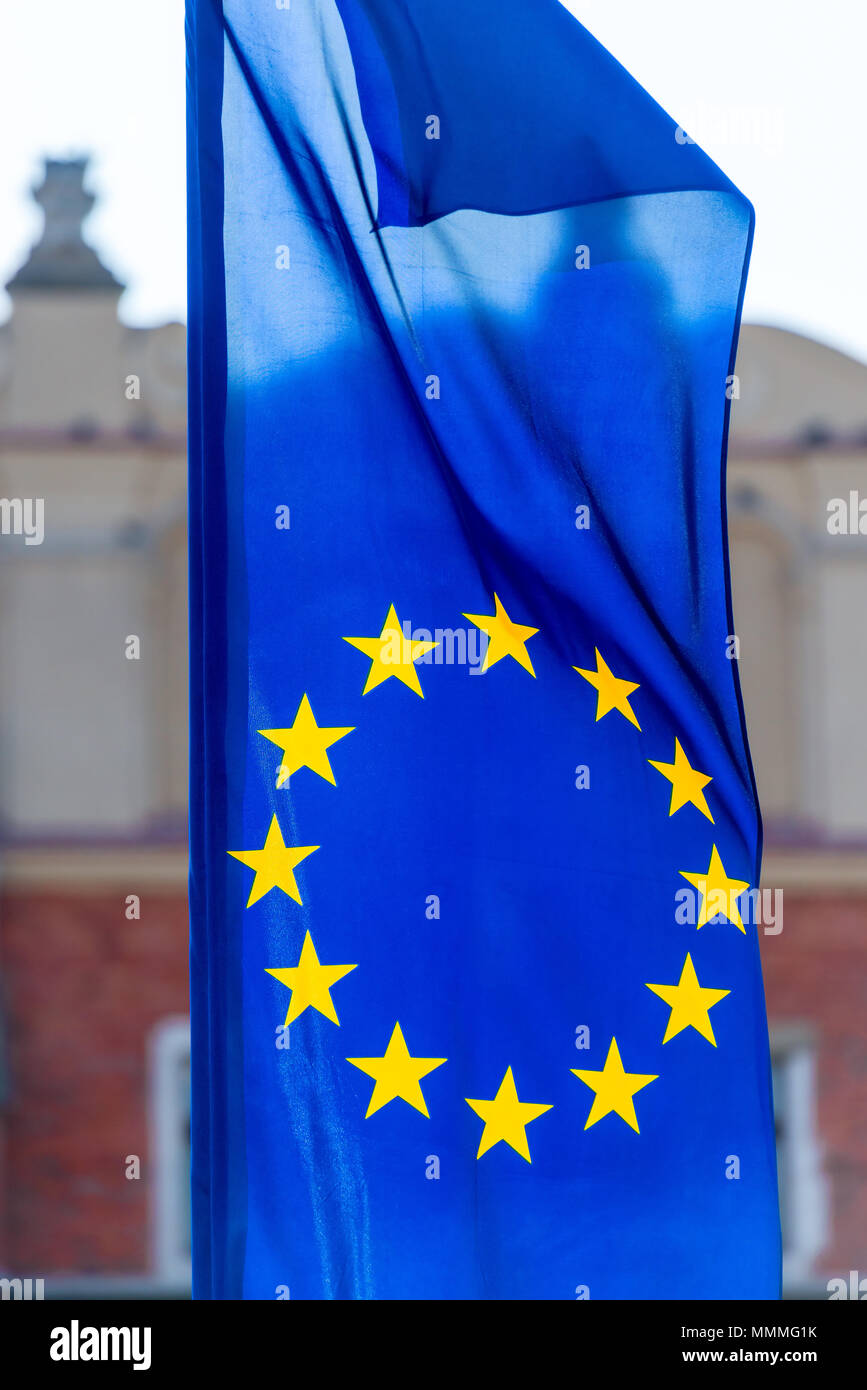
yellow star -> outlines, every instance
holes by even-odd
[[[662,999],[672,1009],[663,1040],[663,1045],[688,1027],[693,1027],[715,1047],[716,1043],[708,1011],[731,991],[700,987],[690,954],[687,954],[678,985],[660,985],[647,983],[646,987]]]
[[[750,886],[747,882],[728,878],[715,843],[712,848],[710,863],[706,873],[694,873],[679,871],[681,875],[702,894],[702,903],[697,922],[697,930],[713,918],[720,915],[727,918],[745,935],[745,929],[736,902],[737,897]]]
[[[713,818],[702,789],[711,782],[712,778],[692,768],[677,738],[675,738],[675,759],[672,764],[649,760],[650,764],[672,783],[672,787],[669,814],[670,818],[686,804],[691,803],[713,823]]]
[[[572,667],[598,691],[596,722],[600,721],[611,710],[616,709],[640,731],[640,725],[630,706],[628,696],[640,688],[639,684],[615,677],[596,648],[595,652],[597,667],[595,671]]]
[[[414,663],[423,655],[437,646],[437,642],[416,641],[407,639],[404,635],[393,604],[391,604],[379,637],[359,638],[347,637],[343,639],[361,651],[371,659],[371,667],[362,693],[366,694],[391,677],[395,677],[423,698],[423,693]]]
[[[499,598],[495,592],[495,615],[486,615],[463,613],[465,617],[488,635],[489,641],[481,671],[486,671],[505,656],[511,656],[535,678],[535,673],[530,657],[526,649],[526,642],[540,630],[513,622],[509,617]]]
[[[255,872],[255,876],[247,904],[248,908],[257,902],[275,887],[286,893],[298,903],[302,902],[293,871],[303,860],[317,850],[320,846],[287,847],[284,843],[277,816],[273,815],[264,846],[261,850],[226,851]]]
[[[282,786],[289,777],[305,766],[332,784],[337,785],[326,750],[353,730],[355,727],[318,727],[306,692],[298,708],[292,728],[258,730],[260,734],[282,749],[284,755],[277,786]]]
[[[284,1026],[288,1025],[301,1015],[308,1007],[312,1007],[339,1026],[339,1021],[330,994],[330,987],[358,966],[354,965],[324,965],[320,963],[309,931],[307,930],[297,967],[267,969],[266,972],[288,987],[292,992]]]
[[[375,1079],[375,1084],[365,1118],[368,1118],[395,1098],[401,1098],[428,1118],[429,1114],[419,1081],[448,1060],[444,1058],[414,1058],[410,1056],[399,1023],[396,1023],[384,1057],[346,1058],[350,1063]]]
[[[636,1093],[658,1077],[654,1075],[625,1073],[615,1038],[612,1038],[604,1069],[597,1071],[571,1069],[574,1075],[596,1092],[585,1127],[585,1131],[611,1112],[616,1113],[637,1132],[640,1132],[632,1098]]]
[[[478,1160],[498,1142],[504,1141],[529,1163],[532,1163],[525,1126],[553,1107],[548,1104],[538,1104],[519,1101],[511,1067],[508,1067],[494,1100],[478,1100],[466,1098],[466,1102],[485,1123],[477,1155]]]

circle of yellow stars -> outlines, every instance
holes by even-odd
[[[413,1056],[397,1020],[382,1056],[350,1057],[345,1060],[374,1081],[365,1119],[399,1098],[429,1119],[421,1081],[449,1059]],[[276,787],[304,768],[337,786],[328,751],[356,727],[319,725],[305,691],[290,727],[257,731],[282,751]],[[439,643],[408,638],[392,603],[378,635],[343,639],[371,661],[362,696],[393,678],[424,699],[416,663]],[[512,1066],[508,1066],[492,1099],[465,1099],[483,1124],[477,1159],[501,1142],[532,1163],[526,1127],[553,1108],[551,1104],[520,1100]],[[284,1027],[312,1009],[340,1027],[330,990],[358,965],[321,963],[308,929],[297,964],[265,971],[291,991]],[[612,1036],[602,1069],[569,1069],[594,1094],[584,1130],[613,1114],[640,1134],[634,1097],[660,1077],[625,1070],[616,1038]],[[246,906],[250,908],[275,888],[302,905],[295,869],[321,847],[286,845],[277,815],[273,814],[262,848],[226,851],[255,873]],[[678,981],[671,983],[646,983],[646,987],[669,1008],[663,1046],[689,1028],[716,1047],[710,1012],[731,991],[699,984],[691,953],[687,953]],[[701,896],[696,928],[724,918],[746,934],[736,901],[750,884],[729,876],[714,842],[707,870],[683,870],[679,873]],[[488,639],[481,671],[486,672],[508,656],[535,679],[536,674],[526,645],[540,630],[513,620],[495,592],[493,614],[463,613]],[[669,819],[690,804],[713,825],[714,820],[704,792],[713,778],[693,767],[676,736],[672,761],[646,760],[670,785]],[[596,693],[596,722],[615,712],[641,732],[641,726],[630,702],[641,684],[614,674],[599,649],[595,648],[595,668],[572,667]]]

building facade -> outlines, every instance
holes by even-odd
[[[46,215],[43,236],[9,286],[13,309],[0,340],[0,546],[0,1274],[45,1279],[46,1295],[185,1297],[189,1289],[189,1059],[186,892],[186,589],[184,332],[180,325],[131,330],[118,319],[119,285],[81,234],[90,204],[83,161],[54,162],[36,193]],[[867,685],[867,521],[858,529],[858,488],[867,495],[867,367],[807,339],[769,328],[744,329],[734,390],[729,496],[735,622],[750,737],[764,811],[766,912],[760,925],[773,1048],[788,1293],[826,1298],[828,1278],[867,1273],[867,750],[861,723],[862,692]]]
[[[133,330],[118,320],[119,285],[81,235],[89,205],[83,162],[49,162],[37,195],[46,216],[43,236],[8,287],[13,310],[0,338],[0,494],[9,504],[0,514],[0,1021],[4,1040],[0,1111],[0,1272],[46,1278],[46,1296],[64,1292],[181,1291],[189,1286],[189,1258],[184,1171],[188,1120],[188,999],[186,979],[186,716],[185,343],[182,325]]]
[[[867,367],[821,344],[773,328],[747,327],[740,347],[728,485],[733,602],[748,728],[766,832],[762,885],[780,899],[780,920],[762,925],[760,935],[773,1051],[787,1290],[827,1298],[827,1281],[857,1271],[867,1297],[867,740],[861,711],[867,661]],[[864,496],[863,532],[857,507]]]

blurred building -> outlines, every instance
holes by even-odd
[[[46,1278],[47,1293],[185,1289],[189,1276],[186,1185],[188,1038],[185,810],[186,799],[185,342],[181,324],[137,331],[118,322],[121,287],[82,238],[81,224],[93,201],[84,188],[84,162],[49,162],[36,196],[46,214],[43,236],[9,286],[13,314],[0,335],[0,496],[12,504],[0,516],[0,999],[5,1065],[0,1094],[0,1272]],[[44,503],[42,542],[37,528],[39,500]]]
[[[827,1296],[826,1280],[856,1271],[867,1280],[867,741],[863,714],[867,659],[867,367],[822,344],[772,328],[748,327],[743,333],[737,367],[741,399],[734,401],[728,489],[734,613],[749,734],[766,828],[763,886],[782,892],[782,921],[760,927],[773,1056],[787,1289],[793,1294]],[[864,497],[863,534],[859,529],[858,505]]]
[[[142,331],[123,327],[116,314],[121,287],[81,236],[89,204],[82,161],[49,162],[37,197],[46,213],[43,237],[9,285],[13,316],[0,334],[0,498],[0,652],[0,1273],[45,1278],[47,1295],[184,1297],[189,1285],[186,851],[186,661],[184,335],[180,324]],[[773,1044],[788,1291],[825,1298],[827,1278],[867,1270],[867,742],[860,725],[867,680],[867,535],[829,533],[828,502],[867,488],[867,367],[806,339],[773,329],[749,327],[743,333],[733,414],[729,497],[735,615],[752,748],[766,819],[765,887],[782,890],[782,915],[760,925]],[[44,500],[44,537],[38,542],[38,498]]]

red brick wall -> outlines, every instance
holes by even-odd
[[[818,1124],[823,1173],[830,1184],[830,1240],[817,1269],[833,1276],[856,1268],[867,1277],[867,900],[857,896],[832,895],[800,896],[784,893],[784,928],[779,936],[761,936],[768,1013],[772,1023],[811,1023],[816,1035]]]
[[[6,1115],[6,1251],[0,1251],[0,1263],[18,1275],[39,1277],[54,1272],[140,1274],[149,1272],[148,1169],[148,1040],[153,1026],[167,1015],[188,1013],[186,899],[181,895],[142,894],[141,921],[126,920],[123,889],[92,894],[9,894],[0,898],[0,958],[6,1003],[11,1089]],[[127,1180],[124,1159],[131,1153],[142,1157],[142,1179]]]

